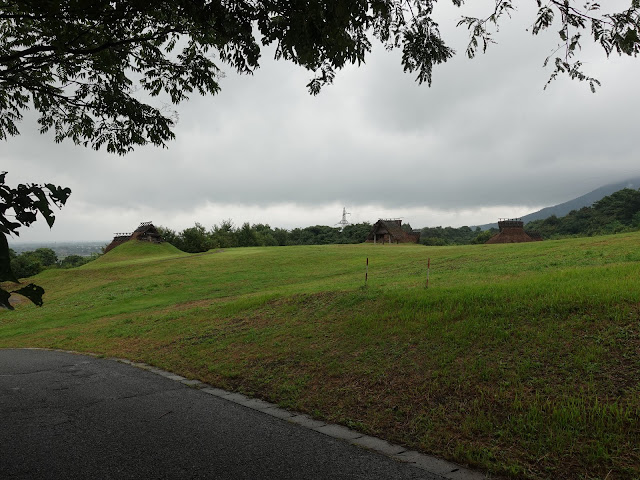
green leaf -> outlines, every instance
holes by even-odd
[[[34,189],[33,194],[39,199],[33,202],[34,205],[40,212],[45,219],[51,229],[55,221],[55,216],[49,207],[49,203],[44,192],[40,189]]]
[[[59,204],[64,205],[71,194],[71,188],[63,188],[49,183],[44,185],[50,192],[50,196],[55,202]]]
[[[11,294],[3,289],[0,288],[0,307],[2,307],[10,310],[14,310],[13,306],[10,304],[9,299]]]
[[[42,297],[45,292],[43,288],[39,286],[32,283],[18,290],[13,291],[12,293],[16,293],[21,295],[31,300],[34,304],[38,306],[42,306],[43,302]]]
[[[0,281],[11,281],[17,284],[18,280],[13,273],[11,267],[8,242],[4,233],[0,232]]]

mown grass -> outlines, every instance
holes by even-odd
[[[443,247],[360,245],[246,248],[187,255],[169,247],[138,243],[123,244],[101,259],[74,270],[45,272],[34,279],[47,290],[43,309],[22,303],[15,312],[0,313],[0,347],[34,346],[88,351],[147,362],[215,385],[255,395],[301,411],[510,478],[640,479],[640,234],[633,234],[510,245]],[[427,258],[431,258],[430,287],[425,288]],[[365,259],[369,257],[369,282],[364,288]]]

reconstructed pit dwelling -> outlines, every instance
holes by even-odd
[[[134,240],[145,241],[153,243],[162,243],[164,240],[152,222],[142,222],[133,233],[116,233],[111,243],[105,248],[104,253],[106,253],[116,247],[130,240]]]
[[[366,242],[375,244],[396,243],[417,243],[419,242],[421,231],[416,231],[408,232],[402,229],[402,220],[398,219],[380,219],[373,225],[372,229],[367,237]]]
[[[539,235],[528,233],[524,231],[524,222],[520,219],[499,219],[498,224],[499,232],[486,241],[485,244],[512,243],[521,243],[526,242],[541,241],[542,239]]]

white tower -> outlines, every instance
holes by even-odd
[[[348,212],[346,212],[346,207],[343,207],[343,212],[341,221],[340,221],[335,225],[339,225],[340,226],[340,230],[344,229],[345,226],[350,225],[350,223],[347,219],[346,216],[352,214]]]

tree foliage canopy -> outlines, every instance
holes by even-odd
[[[293,62],[313,73],[307,86],[312,95],[334,80],[335,72],[348,64],[361,64],[370,51],[373,37],[390,49],[401,48],[403,70],[416,74],[416,81],[431,83],[434,66],[447,61],[455,53],[442,38],[433,10],[437,0],[216,0],[204,1],[180,0],[0,0],[0,139],[16,134],[25,109],[31,106],[38,111],[41,131],[54,130],[56,142],[69,137],[76,143],[123,154],[140,144],[163,145],[172,138],[175,118],[170,107],[152,105],[149,96],[177,105],[195,91],[202,94],[218,93],[223,64],[241,73],[252,73],[259,65],[262,46],[275,44],[275,57]],[[611,13],[600,12],[600,4],[588,0],[585,6],[573,0],[536,0],[538,9],[531,33],[560,26],[557,56],[548,59],[555,65],[551,79],[562,73],[597,86],[597,81],[582,72],[580,61],[575,57],[585,36],[589,36],[609,54],[636,55],[640,49],[640,0],[632,0],[628,9]],[[462,15],[458,25],[468,27],[471,37],[465,53],[471,58],[494,42],[493,34],[499,23],[515,8],[512,0],[487,1],[487,16],[480,18]],[[450,0],[458,7],[463,7],[464,0]]]

